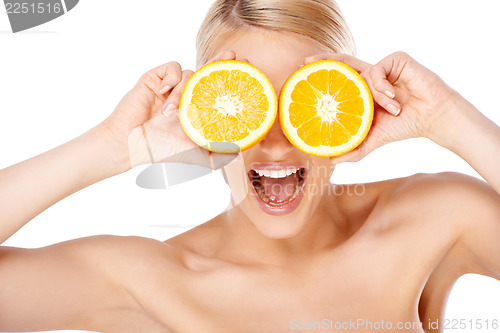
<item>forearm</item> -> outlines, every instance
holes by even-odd
[[[101,180],[126,171],[128,166],[128,154],[114,143],[100,128],[96,127],[71,141],[40,155],[0,171],[0,242],[1,244],[25,224],[50,206],[73,193],[83,188]]]
[[[441,134],[430,135],[432,140],[455,153],[464,159],[470,165],[500,194],[500,127],[477,110],[473,105],[463,98],[458,98],[453,108],[450,113],[450,119],[443,123],[447,123],[441,129]]]

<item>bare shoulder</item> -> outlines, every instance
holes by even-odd
[[[377,187],[379,191],[379,207],[389,218],[391,226],[398,226],[413,238],[421,240],[416,242],[424,255],[421,259],[423,263],[430,258],[432,264],[419,303],[419,313],[423,322],[442,318],[448,296],[454,284],[459,277],[467,273],[474,273],[496,277],[493,267],[499,267],[494,254],[500,251],[500,246],[491,246],[493,240],[500,238],[500,196],[484,181],[461,173],[445,172],[434,174],[418,174],[408,177],[394,180]]]
[[[418,196],[424,197],[446,195],[451,195],[449,199],[462,198],[467,198],[471,199],[479,195],[483,199],[497,193],[485,182],[477,178],[463,174],[454,172],[444,172],[440,173],[421,173],[408,177],[399,179],[399,183],[395,190],[395,194],[409,194],[410,192]]]
[[[415,220],[414,216],[418,216],[418,222],[421,226],[423,221],[446,223],[452,223],[456,227],[464,228],[472,217],[477,217],[487,214],[498,214],[499,208],[499,195],[484,181],[471,176],[453,172],[442,172],[444,173],[426,174],[422,173],[407,177],[377,183],[367,184],[376,188],[377,196],[377,204],[401,221]]]
[[[471,176],[452,172],[431,174],[418,174],[408,177],[394,180],[391,186],[382,191],[379,196],[379,208],[391,223],[426,240],[430,247],[435,246],[443,246],[442,251],[447,251],[447,257],[453,257],[457,251],[467,243],[481,244],[481,240],[488,240],[488,235],[495,234],[500,235],[500,196],[489,184],[482,180]],[[461,271],[467,270],[463,265]]]
[[[171,281],[173,286],[183,266],[182,254],[178,248],[157,240],[145,237],[133,236],[98,235],[65,242],[48,247],[52,252],[73,253],[72,257],[79,257],[81,265],[97,270],[112,284],[125,291],[135,298],[139,297],[144,290],[141,286],[148,283],[152,283],[161,276]]]
[[[99,235],[70,240],[36,249],[27,249],[8,247],[1,247],[0,258],[3,262],[29,262],[35,265],[45,265],[50,262],[59,265],[65,262],[71,263],[72,269],[86,270],[101,274],[102,272],[108,278],[120,278],[132,267],[136,269],[141,266],[145,266],[152,261],[162,260],[166,264],[170,263],[173,267],[179,260],[178,252],[174,248],[156,240],[142,237],[129,236]]]
[[[0,314],[0,330],[11,331],[37,331],[70,329],[76,327],[91,331],[129,331],[132,326],[153,328],[159,325],[144,308],[143,304],[157,293],[153,286],[164,285],[164,295],[172,294],[171,286],[175,287],[177,272],[181,268],[176,250],[163,243],[152,239],[103,235],[88,237],[67,241],[36,249],[25,249],[10,247],[0,247],[0,284],[11,286],[0,293],[0,308],[7,309]],[[121,330],[117,329],[117,323],[123,326]],[[164,284],[165,280],[173,283]]]
[[[167,264],[169,263],[173,265],[179,261],[179,252],[173,247],[154,239],[136,236],[99,235],[77,239],[57,244],[50,246],[56,250],[59,248],[66,248],[66,251],[71,251],[78,252],[79,256],[91,261],[95,264],[102,264],[108,268],[113,261],[115,270],[123,264],[130,267],[132,263],[135,267],[142,262],[146,264],[151,261],[162,260]]]
[[[109,282],[133,298],[133,303],[139,308],[158,291],[154,286],[162,285],[161,292],[167,295],[173,292],[182,281],[183,274],[186,270],[183,250],[171,245],[154,239],[136,236],[123,236],[101,235],[70,241],[67,251],[78,251],[78,256],[85,265],[99,271]],[[60,246],[65,246],[62,242]]]
[[[125,327],[121,331],[131,331],[132,326],[136,331],[162,332],[173,323],[180,310],[186,302],[186,282],[191,276],[191,272],[189,258],[184,247],[148,238],[132,236],[100,236],[89,241],[88,246],[91,252],[92,260],[100,265],[107,266],[104,270],[111,280],[117,284],[131,299],[126,313],[120,315],[120,320]],[[170,309],[167,315],[158,309]],[[111,324],[115,325],[116,321]]]

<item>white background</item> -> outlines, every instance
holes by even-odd
[[[63,143],[84,132],[104,119],[143,72],[168,61],[177,60],[187,68],[194,69],[195,61],[194,41],[197,30],[211,2],[207,0],[187,0],[111,1],[83,0],[65,16],[23,33],[12,34],[5,11],[0,7],[0,169],[27,159]],[[394,51],[403,50],[437,73],[496,123],[500,125],[500,110],[498,106],[500,68],[499,64],[500,4],[497,0],[460,1],[454,0],[422,0],[418,1],[384,0],[338,0],[356,39],[359,58],[369,62],[376,62]],[[164,191],[144,190],[135,186],[135,178],[143,167],[87,188],[58,203],[37,217],[4,244],[8,246],[38,247],[69,239],[96,234],[138,235],[164,240],[212,217],[225,208],[229,198],[229,191],[218,173]],[[332,182],[365,182],[411,175],[418,172],[455,171],[478,176],[465,161],[425,139],[416,139],[385,146],[358,163],[337,166]],[[450,297],[447,309],[447,319],[500,319],[500,283],[490,278],[468,275],[458,281]],[[22,191],[39,191],[34,188]]]

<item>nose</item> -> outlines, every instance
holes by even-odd
[[[294,148],[294,147],[288,140],[282,131],[278,120],[277,118],[271,129],[267,135],[260,141],[259,146],[262,152],[268,155],[271,160],[276,160],[276,161],[284,159]]]

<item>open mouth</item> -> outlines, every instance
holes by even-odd
[[[302,189],[307,176],[307,168],[298,166],[282,165],[277,163],[267,165],[259,164],[252,167],[248,174],[249,179],[261,201],[271,207],[284,207],[293,201],[303,192]]]

